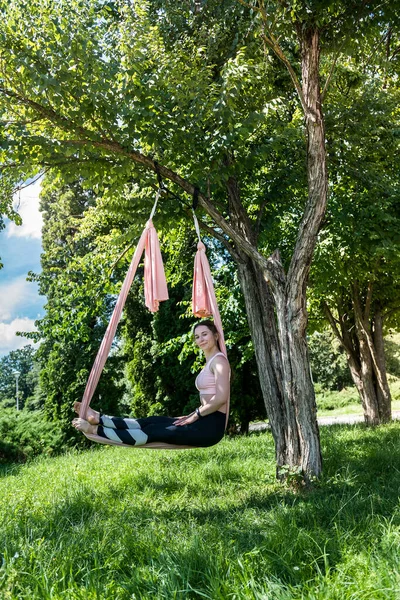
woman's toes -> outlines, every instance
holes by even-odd
[[[72,421],[72,424],[76,429],[85,433],[96,433],[96,427],[92,425],[87,421],[83,419],[79,418],[77,418]]]

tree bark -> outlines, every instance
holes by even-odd
[[[391,395],[387,379],[384,350],[382,316],[379,309],[373,310],[372,300],[367,293],[364,312],[362,311],[360,293],[357,285],[352,285],[352,297],[353,309],[345,310],[342,306],[337,307],[340,325],[340,332],[330,308],[325,303],[325,313],[334,333],[345,351],[352,378],[360,397],[363,409],[365,422],[369,427],[391,421]],[[367,321],[366,317],[370,317]]]
[[[295,249],[286,276],[277,254],[269,258],[274,267],[273,274],[247,252],[239,267],[239,276],[246,303],[266,407],[275,441],[278,472],[285,465],[290,469],[299,468],[306,478],[312,475],[318,476],[322,469],[319,432],[316,415],[315,395],[311,376],[306,337],[307,316],[306,305],[306,292],[311,262],[321,224],[325,213],[327,200],[327,180],[324,121],[321,106],[319,71],[320,46],[318,28],[304,29],[300,23],[298,29],[302,53],[302,81],[300,90],[295,74],[291,71],[304,110],[307,140],[308,199],[298,233]],[[248,221],[238,210],[235,226],[247,229]],[[286,64],[275,38],[269,37],[270,45]],[[235,193],[230,205],[232,215],[236,206],[242,206],[239,200],[234,200]],[[245,234],[251,245],[255,246],[255,240]]]
[[[286,309],[283,318],[276,318],[276,314],[282,310],[276,304],[260,267],[244,255],[243,260],[238,266],[238,276],[245,300],[246,310],[258,368],[261,387],[267,414],[275,444],[275,449],[278,478],[282,472],[281,467],[287,467],[292,470],[298,468],[307,476],[320,474],[322,468],[318,424],[317,426],[315,397],[311,379],[307,348],[305,339],[298,339],[288,318],[289,313]]]
[[[381,423],[390,422],[392,418],[391,401],[391,394],[388,382],[387,376],[384,346],[383,325],[383,321],[381,309],[379,308],[375,309],[373,336],[373,340],[376,351],[376,367],[379,373],[378,384],[378,405],[380,420]]]
[[[266,274],[257,262],[243,252],[240,248],[236,248],[238,259],[237,263],[239,280],[244,297],[249,326],[254,347],[263,397],[275,445],[277,476],[284,477],[286,473],[282,466],[290,470],[299,469],[308,480],[310,476],[317,476],[321,473],[322,463],[314,392],[311,378],[305,334],[305,328],[297,332],[296,319],[291,319],[293,312],[290,308],[290,302],[285,283],[285,274],[281,266],[281,276],[282,284],[279,290],[272,291]],[[239,188],[235,179],[231,177],[227,184],[231,222],[251,244],[256,244],[255,235],[252,229],[251,224],[240,200]],[[276,264],[280,263],[275,255]]]

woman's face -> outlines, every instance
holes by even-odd
[[[196,345],[201,348],[201,350],[205,351],[209,351],[214,349],[214,347],[217,347],[217,337],[208,327],[203,325],[199,325],[194,332],[194,337]]]

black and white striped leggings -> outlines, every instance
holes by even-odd
[[[178,445],[200,447],[209,447],[219,442],[224,434],[226,414],[217,411],[188,425],[178,426],[173,425],[176,417],[155,416],[137,419],[116,417],[101,415],[97,433],[102,437],[117,442],[132,445],[142,445],[153,442],[163,442]]]

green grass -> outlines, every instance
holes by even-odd
[[[368,430],[362,426],[323,428],[324,477],[312,492],[297,494],[276,483],[272,439],[268,432],[243,438],[226,439],[215,448],[177,452],[136,450],[105,447],[55,458],[41,458],[27,464],[0,468],[0,599],[5,600],[115,600],[190,599],[231,600],[348,599],[397,600],[400,596],[400,423]]]
[[[355,387],[345,388],[340,391],[321,390],[319,386],[316,386],[316,398],[319,416],[333,416],[352,415],[356,414],[360,415],[364,414],[362,408],[358,393]],[[400,378],[389,376],[389,381],[392,397],[392,410],[400,410]]]

